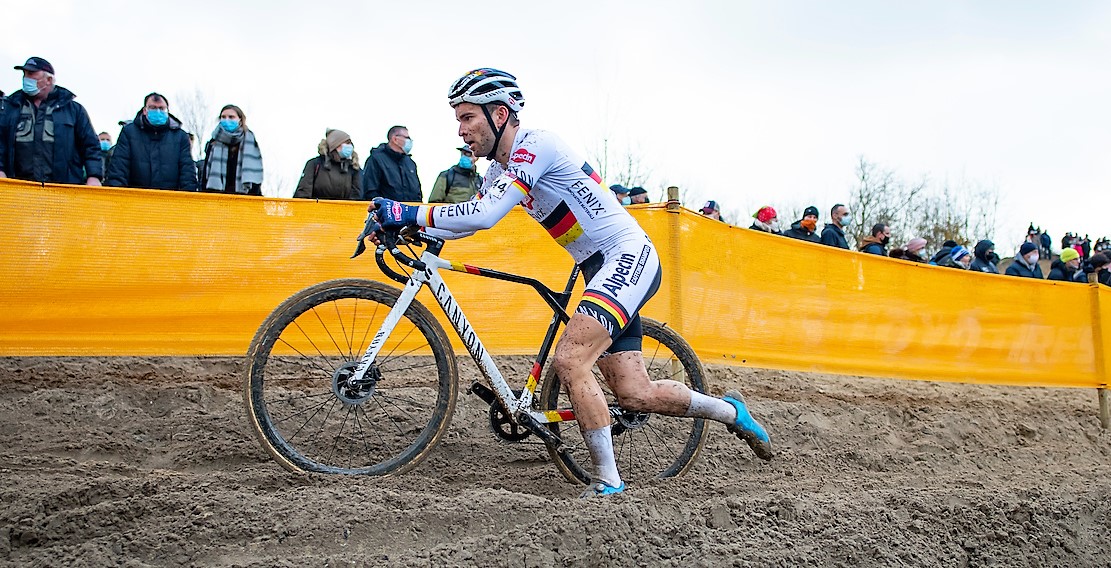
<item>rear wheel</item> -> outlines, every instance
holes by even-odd
[[[705,420],[626,411],[621,411],[611,426],[615,457],[622,478],[629,482],[682,475],[691,467],[703,445],[708,426]],[[694,391],[705,392],[704,369],[692,348],[673,330],[658,322],[642,317],[644,338],[642,352],[649,379],[654,381],[668,379],[682,382]],[[573,421],[552,423],[547,426],[563,440],[565,453],[548,448],[553,460],[568,481],[590,483],[590,457],[577,424]],[[570,401],[554,370],[548,370],[541,388],[540,409],[550,411],[570,408]],[[615,398],[596,366],[594,371],[611,408],[621,410]]]
[[[426,457],[448,427],[457,397],[456,359],[442,327],[425,307],[414,300],[384,343],[361,384],[353,380],[355,367],[401,294],[398,289],[370,280],[345,279],[325,282],[298,292],[275,309],[260,327],[248,351],[245,398],[249,417],[262,447],[282,466],[292,471],[343,474],[384,475],[408,471]]]

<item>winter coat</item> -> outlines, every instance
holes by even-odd
[[[821,243],[821,237],[815,232],[808,231],[800,225],[800,221],[795,221],[788,230],[784,231],[783,234],[788,237],[816,243]]]
[[[883,243],[874,236],[869,236],[863,237],[861,246],[859,251],[869,254],[884,256],[886,256],[886,254]]]
[[[349,159],[342,159],[336,150],[327,151],[325,139],[318,146],[318,156],[307,162],[294,194],[294,198],[308,198],[330,200],[357,200],[361,199],[360,172],[356,153]]]
[[[53,105],[52,117],[54,126],[53,158],[51,164],[51,174],[48,179],[33,181],[76,184],[85,184],[88,177],[104,178],[103,162],[98,138],[85,109],[75,101],[75,96],[70,90],[56,86],[40,106]],[[0,113],[0,168],[8,177],[17,178],[15,158],[16,141],[21,125],[28,129],[31,125],[22,125],[20,120],[23,104],[29,98],[20,90],[5,98]]]
[[[756,231],[764,232],[776,235],[782,235],[781,231],[775,230],[771,230],[770,227],[767,228],[759,226],[755,221],[749,228]]]
[[[937,266],[953,268],[964,270],[966,269],[964,265],[954,260],[952,256],[947,254],[937,261]]]
[[[997,274],[999,273],[997,266],[989,261],[976,256],[972,262],[970,270],[988,273]]]
[[[1082,264],[1082,268],[1073,275],[1073,281],[1077,282],[1088,283],[1088,275],[1095,270],[1086,260]],[[1098,282],[1104,285],[1111,286],[1111,271],[1105,269],[1098,272]]]
[[[924,258],[918,255],[912,253],[902,248],[894,248],[889,252],[888,257],[920,263],[925,262]]]
[[[421,202],[423,197],[415,163],[410,155],[393,150],[385,142],[370,151],[364,168],[362,180],[362,198],[366,200],[381,197],[398,201]]]
[[[1051,269],[1046,280],[1071,282],[1076,271],[1076,269],[1069,268],[1066,264],[1059,259],[1055,259],[1051,264]]]
[[[181,122],[171,114],[165,126],[152,126],[141,110],[132,122],[123,127],[117,140],[106,182],[109,186],[192,191],[197,191],[197,170],[191,155],[191,147],[188,135],[181,127]]]
[[[995,274],[999,273],[998,269],[993,259],[988,256],[988,251],[994,248],[994,242],[985,239],[978,242],[974,248],[974,258],[970,267],[970,270]]]
[[[457,203],[469,200],[481,189],[482,179],[474,168],[465,169],[455,165],[439,174],[428,200],[429,203]]]
[[[826,245],[840,248],[848,250],[849,246],[844,234],[843,229],[831,223],[827,223],[823,229],[821,235],[821,243]]]
[[[1039,264],[1035,263],[1032,268],[1028,265],[1022,256],[1016,256],[1006,270],[1006,275],[1016,276],[1028,278],[1044,279],[1041,269]]]

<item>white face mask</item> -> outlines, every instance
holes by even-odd
[[[779,231],[780,226],[779,223],[778,219],[773,219],[769,224],[770,227],[772,231]]]
[[[1038,262],[1040,257],[1039,253],[1035,252],[1030,254],[1026,258],[1027,262],[1032,266]]]

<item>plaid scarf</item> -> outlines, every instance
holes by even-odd
[[[227,164],[230,146],[239,145],[235,185],[236,193],[244,194],[248,193],[247,183],[261,184],[263,180],[263,167],[261,154],[252,131],[246,130],[229,133],[218,126],[214,132],[206,153],[206,189],[224,191],[226,184]]]

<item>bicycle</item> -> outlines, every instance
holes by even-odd
[[[260,444],[280,465],[291,471],[341,474],[388,475],[409,471],[427,457],[446,431],[455,408],[458,391],[458,371],[455,353],[442,326],[414,296],[427,285],[488,384],[476,381],[467,391],[489,404],[489,426],[500,440],[516,443],[537,435],[560,471],[570,482],[590,483],[589,456],[558,378],[552,370],[540,377],[560,326],[570,319],[567,309],[580,268],[574,267],[562,292],[556,293],[536,279],[445,260],[439,256],[446,241],[423,233],[408,238],[388,232],[374,252],[376,264],[387,277],[403,285],[402,290],[370,279],[339,279],[302,289],[279,305],[261,324],[248,351],[245,398],[248,414]],[[536,290],[554,314],[524,386],[515,389],[505,380],[438,271],[448,270],[527,285]],[[609,402],[615,453],[623,478],[630,481],[681,475],[692,466],[705,441],[706,421],[622,410],[604,380],[600,380]],[[682,337],[664,324],[642,317],[644,336],[643,356],[651,379],[677,379],[696,391],[705,392],[705,372],[697,356]],[[392,269],[384,259],[387,249],[403,272]],[[414,246],[425,249],[418,258]]]

